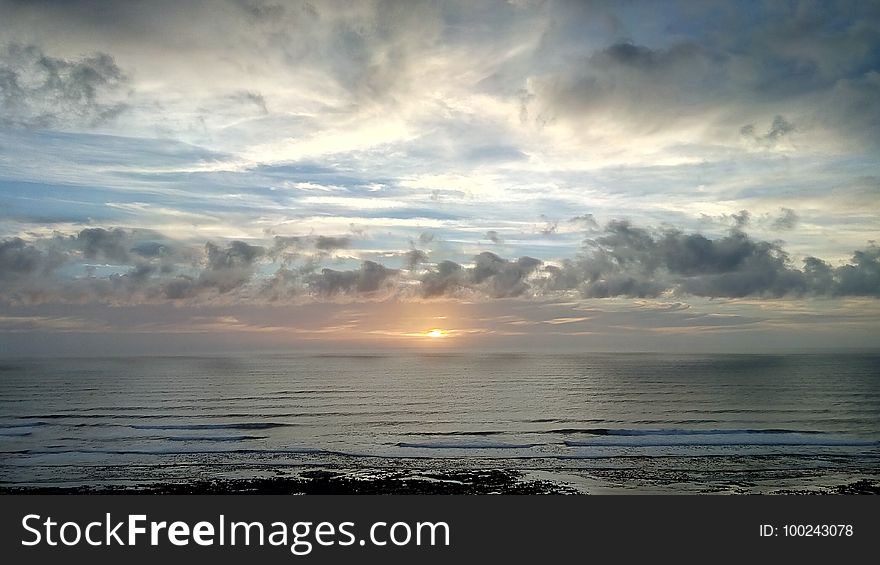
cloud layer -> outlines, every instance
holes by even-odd
[[[0,1],[0,313],[33,307],[35,318],[51,318],[52,306],[132,309],[153,322],[149,309],[315,305],[481,303],[542,307],[559,301],[636,304],[641,301],[729,303],[786,303],[873,304],[876,298],[880,205],[880,10],[876,3],[841,1],[662,2],[472,1],[307,1],[239,0],[127,3]],[[561,311],[531,328],[596,332]],[[694,316],[688,323],[711,328],[718,320]],[[631,315],[653,319],[645,307]]]
[[[0,125],[40,128],[81,126],[90,127],[98,126],[116,117],[126,109],[127,105],[119,96],[126,86],[127,79],[112,57],[105,53],[97,53],[71,60],[47,56],[38,46],[9,43],[0,52],[0,107],[2,111]]]
[[[121,302],[128,303],[219,299],[248,302],[320,300],[397,297],[401,299],[547,297],[574,296],[585,298],[684,296],[717,297],[852,296],[880,297],[880,248],[873,244],[854,252],[849,263],[836,266],[810,255],[797,267],[779,243],[755,240],[737,226],[718,239],[668,228],[649,229],[614,220],[585,240],[576,259],[522,257],[509,260],[485,250],[464,264],[447,260],[432,262],[429,253],[414,248],[397,258],[400,269],[365,259],[353,270],[321,266],[336,261],[328,252],[347,248],[348,236],[274,236],[271,247],[234,240],[222,245],[208,241],[201,250],[167,239],[157,232],[96,228],[85,229],[76,234],[28,241],[13,237],[0,243],[0,298],[9,303],[72,302]]]

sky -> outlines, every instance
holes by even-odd
[[[114,2],[0,1],[0,355],[102,355],[357,348],[542,349],[585,351],[753,352],[878,347],[880,343],[880,7],[876,2],[609,2],[529,0],[469,2],[282,2],[257,0]]]

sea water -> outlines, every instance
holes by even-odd
[[[544,473],[573,484],[696,492],[827,485],[876,475],[880,466],[880,354],[737,355],[400,353],[380,354],[287,354],[216,357],[165,357],[3,360],[0,364],[0,484],[7,486],[92,486],[271,475],[303,467],[384,468],[502,468]]]

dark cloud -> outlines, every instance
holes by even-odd
[[[583,226],[590,230],[598,229],[598,224],[593,215],[588,213],[570,218],[569,222]]]
[[[198,279],[198,289],[214,288],[221,293],[225,293],[240,287],[249,282],[254,273],[254,262],[266,253],[265,248],[248,244],[241,241],[232,241],[226,248],[222,248],[210,242],[206,244],[205,249],[207,261],[207,266],[201,273]]]
[[[452,294],[464,283],[464,270],[462,266],[452,261],[447,260],[440,263],[431,271],[422,276],[420,288],[422,295],[426,297],[435,297]]]
[[[166,243],[151,241],[145,241],[134,245],[130,250],[133,253],[145,258],[165,257],[172,253],[172,248]]]
[[[302,255],[311,248],[324,253],[350,248],[353,240],[348,236],[327,236],[323,235],[313,236],[285,236],[275,235],[272,240],[272,246],[266,251],[270,257],[290,261]]]
[[[180,276],[163,284],[163,293],[165,297],[172,300],[188,298],[192,297],[197,293],[198,287],[195,280],[191,277],[185,276]]]
[[[224,249],[210,242],[205,246],[209,270],[222,270],[242,268],[248,268],[260,257],[266,252],[264,247],[251,245],[241,241],[233,241]]]
[[[304,238],[299,236],[276,236],[273,237],[273,249],[284,251],[290,249],[300,249],[303,244]]]
[[[302,237],[296,236],[274,236],[272,246],[268,253],[274,258],[280,260],[285,263],[289,262],[299,256],[304,246],[304,241]]]
[[[162,292],[166,298],[173,299],[193,298],[207,292],[227,293],[240,288],[250,282],[255,272],[255,262],[267,254],[265,247],[251,245],[241,241],[232,241],[225,247],[221,247],[211,242],[205,244],[204,253],[205,265],[197,277],[186,275],[180,275],[162,285]]]
[[[32,45],[8,44],[0,52],[0,106],[3,110],[0,119],[2,125],[42,128],[64,126],[96,126],[114,118],[126,109],[127,105],[113,97],[126,85],[127,79],[112,57],[105,53],[96,53],[76,59],[54,58],[44,53],[39,47]]]
[[[337,237],[327,236],[318,236],[315,240],[315,248],[322,251],[333,251],[339,249],[345,249],[351,246],[351,239],[346,236]]]
[[[320,296],[329,297],[339,294],[362,293],[372,293],[380,290],[389,278],[397,274],[396,270],[390,269],[372,261],[364,261],[359,269],[350,271],[340,271],[324,268],[319,275],[312,275],[307,279],[309,290]]]
[[[823,295],[831,294],[835,287],[835,275],[833,267],[826,262],[815,257],[807,257],[804,261],[804,278],[807,288],[812,289],[816,294]]]
[[[852,264],[834,269],[826,263],[812,257],[806,260],[803,270],[795,268],[786,252],[776,243],[754,240],[736,228],[723,238],[712,239],[700,234],[688,234],[672,229],[652,232],[623,221],[612,221],[606,228],[603,236],[587,242],[583,254],[576,260],[545,270],[549,276],[545,288],[556,290],[578,290],[586,297],[630,296],[635,297],[649,297],[671,292],[710,297],[779,296],[790,295],[877,295],[880,279],[876,274],[877,248],[873,246],[854,254]]]
[[[873,243],[865,249],[856,251],[853,255],[851,263],[835,269],[834,274],[835,284],[832,290],[832,294],[845,296],[850,295],[869,296],[880,297],[880,247]]]
[[[795,126],[786,120],[783,116],[775,116],[769,129],[766,133],[761,134],[757,133],[754,123],[743,126],[740,130],[741,135],[761,145],[772,147],[785,136],[789,134],[795,130]]]
[[[746,210],[739,210],[741,211],[731,214],[710,215],[706,214],[700,214],[700,221],[709,224],[720,224],[735,229],[742,230],[749,226],[752,222],[752,214]]]
[[[580,269],[586,276],[581,290],[586,296],[654,296],[669,290],[704,296],[731,297],[754,295],[779,296],[790,293],[801,293],[806,290],[802,273],[789,267],[788,256],[776,244],[752,240],[744,232],[734,229],[725,237],[713,240],[699,234],[686,234],[676,230],[668,229],[656,234],[622,221],[613,221],[607,225],[605,235],[587,243],[584,254],[577,263]]]
[[[524,257],[511,261],[506,260],[491,252],[484,252],[474,257],[474,267],[466,268],[451,261],[443,261],[432,270],[422,276],[420,280],[420,291],[424,297],[434,297],[444,295],[453,295],[463,289],[470,289],[497,298],[519,296],[530,290],[527,278],[541,265],[541,261],[530,257]]]
[[[794,229],[799,221],[799,217],[794,210],[787,208],[781,208],[779,215],[772,220],[771,227],[776,230],[781,231],[786,231]]]
[[[63,263],[64,257],[56,252],[45,252],[17,237],[0,242],[0,280],[9,281],[30,276],[46,276]]]
[[[429,259],[428,255],[423,251],[417,249],[413,249],[405,253],[404,257],[407,268],[411,270],[417,267],[419,264],[427,262]]]
[[[288,300],[300,295],[301,280],[300,275],[301,274],[285,267],[281,267],[274,274],[265,281],[260,290],[260,295],[264,298],[272,302]]]
[[[121,264],[127,264],[130,259],[127,247],[129,242],[128,232],[119,228],[109,230],[101,228],[88,228],[81,231],[77,236],[77,241],[81,245],[83,256],[87,259],[100,260]]]
[[[263,2],[252,0],[234,0],[234,4],[238,6],[248,15],[257,20],[274,20],[284,15],[285,11],[285,7],[277,3]]]
[[[588,56],[566,70],[536,77],[530,81],[526,94],[522,98],[522,116],[542,124],[564,121],[585,125],[588,131],[591,118],[600,117],[607,120],[610,115],[619,120],[621,126],[628,125],[643,132],[688,116],[702,112],[707,100],[718,95],[714,92],[720,83],[709,78],[720,70],[714,56],[705,49],[691,43],[680,43],[663,50],[630,43],[617,43]],[[646,98],[644,92],[651,92],[651,96]]]
[[[736,228],[743,228],[748,225],[751,219],[751,214],[746,210],[741,210],[740,212],[729,215],[733,221]]]
[[[526,281],[527,277],[541,265],[542,261],[529,257],[522,257],[514,261],[507,261],[490,252],[483,252],[474,258],[475,265],[470,271],[470,280],[477,285],[481,285],[490,296],[497,298],[519,296],[528,291],[530,287]]]
[[[583,285],[581,291],[583,296],[589,298],[604,298],[620,296],[635,297],[655,297],[662,293],[664,288],[661,282],[647,278],[636,277],[622,273],[610,273]]]
[[[592,134],[603,135],[603,125],[611,122],[620,135],[614,139],[623,144],[642,135],[649,136],[681,125],[687,127],[699,123],[706,133],[703,142],[733,142],[737,128],[748,142],[765,147],[774,147],[798,133],[801,147],[843,142],[861,152],[880,143],[880,83],[877,79],[880,12],[869,3],[833,2],[754,2],[744,11],[731,4],[708,2],[687,8],[687,17],[675,12],[683,6],[671,7],[672,18],[690,20],[694,26],[669,25],[682,33],[671,42],[640,36],[641,42],[616,42],[578,57],[576,48],[565,64],[543,66],[523,84],[521,117],[539,124],[567,124],[588,142]]]
[[[796,129],[794,125],[789,122],[781,115],[775,116],[768,132],[764,135],[764,139],[775,142],[782,137],[791,133]]]
[[[550,296],[574,293],[587,298],[693,295],[707,297],[880,296],[880,248],[873,244],[855,252],[847,264],[837,266],[810,256],[798,268],[778,242],[757,241],[736,227],[720,238],[667,228],[649,229],[621,219],[609,222],[597,235],[586,240],[577,257],[548,265],[533,257],[507,259],[488,251],[477,254],[468,267],[449,260],[431,266],[429,255],[417,248],[403,254],[407,270],[399,271],[368,260],[352,271],[321,268],[327,254],[313,248],[313,238],[274,238],[270,248],[235,240],[223,245],[208,242],[200,253],[192,252],[154,232],[90,227],[73,236],[58,235],[31,241],[13,237],[0,243],[0,301],[19,303],[56,302],[135,303],[145,301],[209,299],[223,295],[227,301],[282,301],[310,295],[317,299],[341,296],[366,296],[395,291],[405,298],[415,292],[424,297],[489,297]],[[110,267],[90,267],[85,276],[75,275],[91,260],[110,262]],[[276,248],[301,250],[302,256],[285,258]],[[58,268],[79,265],[79,270]],[[415,269],[425,263],[428,270]],[[116,269],[107,275],[103,268]]]
[[[504,243],[499,234],[496,230],[490,230],[485,233],[485,238],[493,243],[498,244]]]
[[[483,252],[474,258],[475,265],[470,272],[470,278],[473,282],[478,284],[491,277],[499,273],[508,262],[491,252]]]
[[[232,99],[236,101],[252,104],[264,115],[268,115],[269,111],[264,96],[258,92],[248,91],[241,91],[231,96]]]
[[[663,71],[682,63],[691,61],[702,54],[699,47],[691,43],[678,43],[667,49],[653,49],[627,42],[614,44],[596,53],[591,59],[595,66],[602,68],[633,68],[642,71],[652,72]]]
[[[551,220],[542,214],[541,216],[542,221],[544,221],[544,225],[539,230],[542,235],[552,235],[556,233],[558,228],[558,221]]]

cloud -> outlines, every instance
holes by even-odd
[[[173,300],[193,298],[207,292],[227,293],[245,286],[254,275],[256,261],[267,254],[264,247],[251,245],[241,241],[232,241],[225,248],[211,242],[205,243],[205,265],[197,276],[182,274],[161,284],[164,297]]]
[[[265,253],[265,248],[258,246],[254,246],[241,241],[233,241],[224,249],[210,242],[206,244],[206,251],[209,270],[218,271],[245,268],[250,268],[256,259],[260,257]]]
[[[616,43],[587,56],[563,71],[533,77],[527,87],[527,95],[524,99],[523,114],[540,124],[567,122],[584,129],[582,133],[598,132],[607,120],[619,120],[620,125],[635,133],[666,126],[704,112],[707,100],[718,96],[716,90],[725,82],[710,82],[712,76],[720,73],[719,61],[703,47],[689,42],[681,42],[664,49],[656,49],[630,43]],[[643,96],[650,90],[651,97]]]
[[[561,127],[585,149],[596,152],[604,142],[633,160],[660,154],[683,156],[699,147],[702,154],[712,154],[723,146],[732,152],[744,137],[750,146],[819,152],[831,148],[864,151],[866,144],[875,150],[880,142],[876,126],[880,117],[880,83],[877,72],[878,35],[871,32],[880,21],[880,14],[874,9],[846,2],[777,4],[772,2],[757,2],[747,11],[713,2],[684,14],[672,8],[668,25],[681,33],[668,33],[659,38],[652,32],[636,34],[637,41],[613,42],[588,53],[573,51],[566,63],[543,67],[527,80],[521,96],[521,114],[528,122],[547,127]],[[676,18],[695,22],[685,29]],[[797,133],[797,146],[791,143]]]
[[[795,126],[780,115],[776,115],[773,119],[772,123],[769,129],[765,134],[757,134],[754,124],[750,124],[742,127],[740,131],[741,135],[748,138],[758,144],[768,147],[774,146],[786,136],[796,130]]]
[[[207,289],[215,289],[220,293],[227,293],[244,285],[249,282],[254,273],[254,265],[257,260],[265,255],[266,251],[264,247],[251,245],[241,241],[232,241],[224,249],[211,242],[205,243],[206,266],[194,281],[185,277],[177,279],[171,287],[166,287],[166,296],[177,298],[189,296]]]
[[[8,281],[33,276],[46,277],[64,262],[64,256],[56,252],[45,252],[26,242],[22,239],[17,237],[0,242],[0,281]]]
[[[569,221],[574,224],[582,226],[589,230],[593,230],[598,229],[599,226],[593,214],[588,213],[570,218]]]
[[[291,304],[328,312],[338,303],[373,309],[375,319],[394,318],[384,299],[422,312],[475,305],[523,319],[499,322],[498,332],[574,330],[612,335],[616,347],[636,330],[608,328],[657,316],[642,303],[700,303],[702,318],[681,310],[682,327],[657,326],[657,331],[750,329],[759,317],[746,314],[810,301],[832,312],[838,304],[877,306],[877,251],[873,245],[880,195],[876,167],[880,136],[880,13],[873,2],[749,2],[669,2],[659,11],[647,3],[539,1],[495,2],[293,2],[226,0],[218,3],[158,1],[152,4],[0,0],[0,306],[25,303],[114,312],[138,304],[141,317],[156,322],[174,312],[209,306],[276,313]],[[590,315],[561,306],[544,319],[544,301],[634,310],[624,315],[567,323]],[[817,336],[823,320],[809,321]]]
[[[82,247],[83,256],[87,259],[93,259],[104,260],[121,264],[129,262],[129,252],[125,245],[128,241],[127,232],[118,228],[109,230],[101,228],[88,228],[81,231],[77,236],[77,241]]]
[[[74,59],[55,58],[46,54],[37,46],[12,43],[0,48],[0,106],[3,110],[0,120],[1,125],[40,128],[72,126],[94,127],[113,119],[127,108],[127,104],[119,98],[127,83],[127,77],[108,53],[97,53]]]
[[[788,257],[776,244],[752,241],[744,232],[734,229],[725,237],[713,240],[699,234],[686,234],[670,228],[655,234],[624,221],[611,221],[605,229],[605,235],[587,242],[582,256],[568,267],[580,272],[578,280],[581,293],[588,297],[629,296],[656,296],[671,289],[701,296],[731,297],[763,294],[776,296],[804,291],[802,276],[788,266]]]
[[[283,263],[287,263],[299,256],[304,246],[304,238],[297,236],[274,236],[272,246],[268,252],[271,257],[281,260]]]
[[[152,231],[115,228],[87,228],[72,236],[59,235],[31,240],[12,238],[0,242],[0,300],[9,303],[72,302],[130,303],[222,299],[232,303],[360,297],[394,294],[401,299],[451,297],[470,299],[480,296],[491,298],[580,296],[586,298],[685,296],[721,298],[804,296],[880,296],[880,250],[874,243],[854,252],[848,263],[836,266],[809,255],[799,269],[779,242],[755,240],[736,226],[721,238],[664,227],[655,229],[638,226],[627,220],[613,220],[586,240],[576,257],[569,259],[522,257],[510,260],[484,250],[465,265],[446,259],[432,265],[429,254],[416,249],[387,256],[403,257],[406,270],[400,271],[366,259],[357,269],[341,270],[323,265],[332,259],[312,242],[321,237],[274,236],[266,246],[235,240],[222,244],[207,242],[200,250]]]
[[[269,111],[264,96],[258,92],[246,91],[242,91],[232,96],[233,100],[248,102],[256,106],[264,115],[268,115]]]
[[[263,283],[259,292],[260,296],[271,302],[288,301],[292,300],[301,295],[302,291],[301,277],[302,273],[290,269],[285,267],[281,267],[270,277]]]
[[[315,248],[324,251],[333,251],[339,249],[345,249],[349,247],[351,243],[351,239],[346,236],[339,237],[323,236],[318,236],[315,240]]]
[[[387,280],[397,274],[396,270],[390,269],[372,261],[364,261],[359,269],[350,271],[339,271],[327,268],[323,269],[320,274],[311,276],[306,279],[310,291],[322,297],[330,297],[340,294],[366,294],[378,292],[385,284]]]
[[[746,227],[749,223],[751,219],[751,214],[746,210],[741,210],[740,212],[730,215],[730,217],[734,223],[734,227],[738,228],[742,228]]]
[[[547,236],[552,235],[556,233],[558,229],[558,221],[554,221],[542,214],[541,217],[542,221],[544,221],[544,225],[539,230],[541,234]]]
[[[794,210],[787,208],[782,208],[779,215],[772,220],[772,228],[779,231],[784,231],[793,230],[796,226],[799,220],[799,217]]]
[[[667,71],[679,65],[683,62],[689,62],[701,54],[699,48],[691,43],[677,43],[666,49],[653,49],[640,45],[627,42],[614,44],[593,55],[592,61],[597,67],[607,69],[636,69],[647,72]]]
[[[416,249],[412,249],[404,254],[405,264],[408,269],[412,270],[416,268],[419,264],[423,263],[428,262],[429,256],[423,251]]]
[[[499,234],[496,230],[490,230],[485,233],[485,238],[493,243],[498,244],[504,243]]]
[[[634,226],[627,221],[612,221],[606,226],[604,236],[585,242],[584,250],[577,260],[563,262],[562,266],[545,269],[549,279],[543,283],[549,290],[577,290],[585,297],[601,298],[614,296],[651,297],[667,293],[674,293],[711,297],[778,296],[807,294],[854,295],[871,296],[877,293],[878,279],[872,275],[875,246],[855,253],[852,264],[834,269],[815,258],[808,258],[802,271],[792,265],[787,253],[776,243],[756,241],[735,227],[726,237],[714,239],[695,233],[688,234],[669,228],[655,232]]]
[[[453,296],[465,290],[480,293],[495,298],[514,297],[528,292],[531,288],[527,281],[529,277],[541,264],[540,260],[529,257],[522,257],[516,260],[506,260],[491,252],[482,252],[473,258],[473,267],[465,267],[451,261],[444,261],[438,264],[436,268],[423,275],[420,280],[420,292],[423,297]]]
[[[880,297],[880,247],[873,244],[865,249],[854,252],[851,263],[840,267],[834,270],[835,285],[831,288],[834,295],[848,296],[856,295]]]
[[[522,295],[531,288],[526,281],[527,277],[541,265],[542,261],[529,257],[522,257],[514,261],[505,260],[490,252],[484,252],[474,257],[474,265],[470,272],[470,280],[479,287],[483,288],[486,293],[495,298],[511,297]]]
[[[441,262],[432,270],[422,276],[420,282],[421,284],[420,289],[423,296],[430,298],[454,294],[452,293],[464,284],[464,270],[462,266],[455,262],[446,260]]]
[[[294,236],[280,236],[276,235],[273,239],[273,243],[268,253],[275,258],[282,258],[288,261],[299,256],[310,248],[326,254],[337,250],[350,248],[352,244],[352,238],[348,236],[328,236],[324,235]],[[366,235],[363,230],[359,230],[362,236]]]

